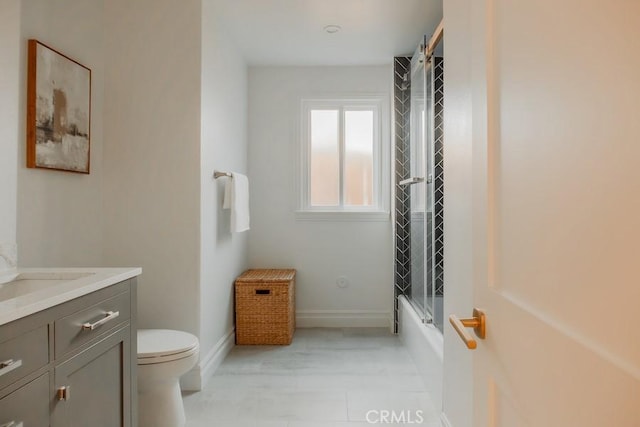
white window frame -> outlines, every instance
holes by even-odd
[[[301,100],[300,129],[298,165],[298,200],[296,218],[304,220],[334,220],[381,221],[389,219],[389,150],[390,144],[388,99],[386,95],[374,94],[370,95],[319,97],[306,97]],[[310,118],[312,110],[339,110],[339,125],[340,201],[340,206],[312,206],[310,199],[311,127]],[[344,116],[344,111],[374,111],[373,188],[373,204],[369,206],[345,206],[344,201],[344,170],[345,148],[344,133],[345,129]]]

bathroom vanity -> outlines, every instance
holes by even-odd
[[[141,273],[141,269],[40,269],[20,271],[12,280],[0,285],[0,426],[21,427],[51,426],[136,427],[136,277]]]

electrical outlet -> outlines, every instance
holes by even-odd
[[[347,277],[345,276],[341,276],[336,279],[336,283],[339,288],[343,289],[348,287],[349,285],[349,281]]]

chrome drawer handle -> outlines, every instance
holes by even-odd
[[[83,324],[82,327],[83,330],[93,330],[113,320],[119,316],[119,311],[109,311],[105,313],[105,317],[93,323],[88,322]]]
[[[22,366],[22,360],[18,360],[9,359],[2,361],[0,363],[0,376],[2,376]],[[4,427],[4,425],[1,425],[0,427]]]
[[[23,427],[23,422],[19,422],[11,421],[10,422],[0,425],[0,427]]]

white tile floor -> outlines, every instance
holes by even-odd
[[[367,411],[392,411],[407,418],[404,423],[380,423],[376,425],[440,427],[439,412],[433,406],[412,359],[397,337],[383,329],[297,329],[291,346],[236,346],[201,392],[184,394],[188,427],[340,427],[373,425],[367,421]],[[378,421],[377,412],[369,414],[370,421]]]

